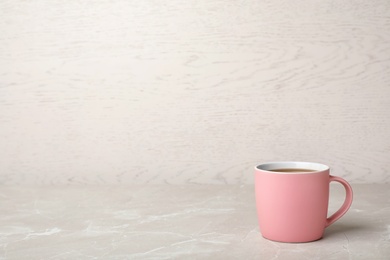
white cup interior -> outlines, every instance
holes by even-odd
[[[269,171],[275,170],[278,169],[307,169],[314,170],[315,172],[327,170],[329,169],[329,167],[323,164],[316,163],[310,162],[299,162],[288,161],[284,162],[271,162],[259,165],[256,168],[260,170]],[[293,174],[298,172],[272,172],[275,173],[286,173]],[[306,172],[309,173],[311,172]]]

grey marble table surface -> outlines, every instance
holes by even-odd
[[[254,197],[254,187],[250,185],[233,186],[229,185],[160,185],[138,186],[86,186],[0,187],[0,259],[268,259],[390,259],[390,185],[354,184],[354,203],[347,214],[334,224],[327,228],[322,239],[314,242],[293,244],[273,242],[265,239],[260,234],[257,222]],[[344,192],[340,187],[332,184],[329,214],[335,211],[343,202]]]

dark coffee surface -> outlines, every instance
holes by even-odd
[[[270,170],[268,171],[277,172],[312,172],[316,171],[311,169],[295,168],[282,168],[280,169],[276,169]]]

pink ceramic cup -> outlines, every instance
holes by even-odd
[[[317,240],[322,238],[325,228],[333,223],[344,215],[351,206],[353,193],[351,187],[348,182],[341,178],[330,175],[329,167],[322,164],[306,162],[273,162],[259,165],[255,169],[255,182],[256,204],[259,224],[262,235],[266,238],[274,241],[285,242],[308,242]],[[345,201],[339,210],[329,217],[327,217],[329,194],[329,186],[331,181],[335,181],[340,183],[344,186],[346,193]],[[279,172],[271,171],[277,169],[309,169],[314,171],[308,172]]]

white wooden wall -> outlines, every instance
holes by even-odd
[[[331,166],[334,174],[353,182],[390,182],[390,1],[306,0],[291,1],[233,0],[98,0],[94,1],[0,0],[0,184],[17,184],[192,183],[253,183],[253,167],[262,162],[280,160],[299,160],[321,162]]]

